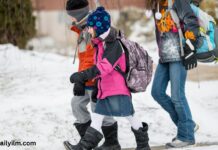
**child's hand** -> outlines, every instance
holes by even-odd
[[[71,75],[70,80],[71,83],[82,83],[82,84],[88,81],[89,80],[93,79],[94,78],[98,75],[100,74],[100,72],[96,66],[94,64],[94,66],[90,68],[80,72],[77,72]]]
[[[84,84],[86,82],[85,78],[85,74],[82,72],[77,72],[73,74],[72,74],[70,78],[70,82],[73,83],[77,83]]]

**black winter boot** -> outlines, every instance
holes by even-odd
[[[85,134],[77,145],[73,145],[73,147],[70,147],[72,148],[68,150],[91,150],[96,147],[103,137],[103,135],[95,129],[91,127],[87,127],[89,128],[87,129]]]
[[[70,150],[75,148],[76,146],[77,145],[73,145],[68,141],[64,141],[63,143],[66,150]]]
[[[91,120],[89,121],[88,122],[83,124],[79,123],[74,123],[75,127],[77,130],[81,138],[84,136],[87,129],[90,125],[91,124]]]
[[[102,130],[104,135],[105,141],[100,147],[95,148],[95,150],[121,150],[121,147],[118,141],[118,126],[116,121],[113,125],[109,126],[102,126]]]
[[[131,128],[135,136],[137,146],[136,150],[151,150],[148,142],[149,140],[149,139],[147,131],[148,131],[148,127],[147,123],[142,123],[143,125],[143,127],[142,127],[137,130],[136,130],[132,128]]]
[[[77,130],[81,138],[84,136],[87,129],[90,125],[91,124],[91,120],[86,123],[80,124],[82,123],[74,123],[75,127]],[[63,143],[66,149],[66,150],[70,150],[76,146],[69,143],[71,142],[67,141],[64,141]]]

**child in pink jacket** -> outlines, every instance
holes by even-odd
[[[72,83],[83,83],[90,79],[94,79],[97,80],[98,91],[97,98],[96,108],[94,112],[91,116],[92,120],[91,126],[87,130],[84,136],[76,146],[71,150],[88,150],[96,147],[102,138],[103,137],[101,129],[102,123],[104,116],[110,116],[123,117],[127,118],[130,123],[132,128],[131,128],[135,136],[137,145],[137,150],[150,150],[148,142],[149,140],[147,132],[148,128],[148,125],[139,121],[134,115],[134,110],[131,97],[131,93],[126,85],[125,80],[119,72],[114,69],[118,65],[123,72],[127,71],[126,70],[126,60],[124,52],[122,47],[117,37],[117,30],[110,26],[111,22],[109,13],[105,11],[104,7],[100,7],[88,17],[87,24],[89,28],[89,32],[92,36],[92,42],[94,47],[96,51],[95,56],[95,65],[91,68],[81,72],[74,73],[70,79]]]

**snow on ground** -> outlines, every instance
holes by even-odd
[[[77,65],[72,64],[72,57],[65,57],[54,54],[26,51],[22,51],[9,44],[7,45],[0,45],[0,141],[6,140],[31,141],[36,141],[38,146],[24,147],[11,147],[9,148],[0,146],[0,150],[14,149],[19,150],[43,150],[47,149],[58,150],[64,149],[62,142],[69,139],[74,144],[80,139],[73,125],[74,120],[71,109],[70,103],[72,95],[72,86],[69,82],[69,77],[71,73],[77,70]],[[192,111],[194,120],[200,125],[200,129],[196,134],[196,138],[197,142],[218,142],[218,130],[217,126],[218,122],[218,95],[217,91],[218,87],[218,81],[209,81],[201,83],[200,90],[197,83],[188,81],[187,86],[187,94]],[[152,98],[150,94],[151,85],[149,85],[147,92],[133,95],[133,101],[135,106],[136,114],[140,119],[147,122],[150,126],[149,133],[151,145],[161,145],[169,141],[175,136],[176,130],[168,115]],[[116,118],[119,122],[119,139],[122,147],[135,147],[135,142],[134,137],[129,124],[124,118]],[[217,150],[218,146],[209,146],[211,147],[193,148],[187,148],[184,150]]]

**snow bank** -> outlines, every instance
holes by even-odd
[[[72,86],[69,82],[69,77],[71,73],[77,70],[77,65],[72,64],[73,57],[65,57],[53,54],[28,51],[23,51],[9,44],[7,45],[0,45],[0,133],[1,140],[37,141],[37,146],[27,147],[11,147],[17,150],[21,149],[40,150],[50,149],[57,150],[64,149],[62,142],[69,139],[74,144],[80,139],[73,125],[74,119],[72,115],[70,103],[72,95]],[[217,126],[218,122],[218,93],[216,92],[218,88],[218,81],[201,82],[201,87],[199,90],[197,83],[191,82],[187,82],[187,94],[192,111],[194,120],[200,125],[200,129],[196,134],[196,140],[199,142],[214,142],[218,141],[218,130]],[[142,121],[146,121],[150,125],[149,133],[151,145],[161,145],[169,141],[175,136],[176,130],[168,115],[151,97],[151,85],[149,85],[147,92],[133,95],[133,102],[135,106],[136,114]],[[116,118],[119,122],[119,139],[122,147],[135,147],[134,137],[129,124],[124,118]],[[217,150],[218,146],[206,147],[207,150]],[[205,150],[205,148],[187,148],[187,150]]]

